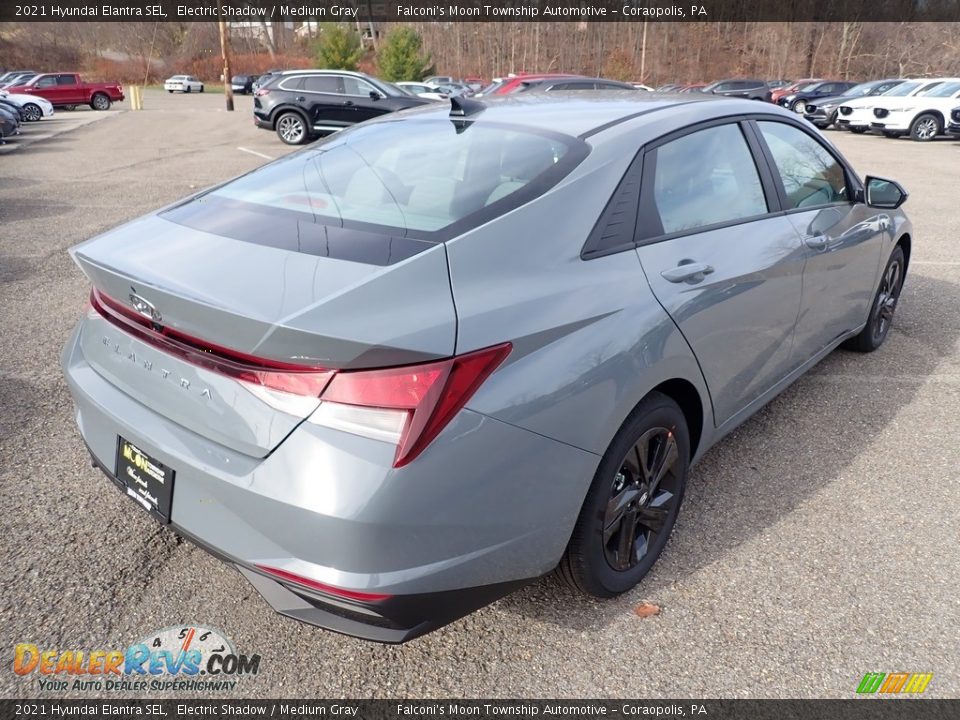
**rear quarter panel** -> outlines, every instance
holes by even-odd
[[[640,144],[632,140],[600,144],[565,180],[538,199],[478,229],[447,243],[453,292],[458,313],[458,353],[510,340],[515,347],[505,364],[482,387],[469,403],[471,409],[599,455],[603,453],[628,414],[653,387],[668,379],[681,378],[691,382],[705,400],[708,395],[695,358],[680,333],[651,293],[636,255],[632,250],[585,261],[579,257],[583,244]],[[582,494],[590,480],[587,476],[575,490]],[[705,402],[703,417],[712,417]]]

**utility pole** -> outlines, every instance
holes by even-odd
[[[226,21],[222,19],[222,0],[217,0],[219,33],[223,66],[223,77],[226,106],[226,111],[234,111],[234,101],[232,89],[232,78],[230,66],[230,52]]]

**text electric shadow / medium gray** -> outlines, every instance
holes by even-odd
[[[910,256],[912,227],[899,207],[907,196],[895,182],[868,178],[864,183],[820,133],[786,110],[728,99],[526,94],[485,104],[467,100],[400,113],[352,128],[265,167],[81,244],[71,253],[93,284],[90,307],[67,344],[62,358],[79,427],[96,463],[120,488],[161,521],[239,568],[279,613],[334,630],[385,642],[402,642],[442,625],[555,568],[575,587],[602,598],[622,593],[640,581],[663,549],[677,517],[689,468],[707,449],[841,343],[861,352],[880,347],[888,333]]]

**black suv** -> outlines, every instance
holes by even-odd
[[[730,97],[737,97],[755,100],[769,100],[771,89],[766,81],[753,79],[726,79],[712,83],[701,89],[701,92]]]
[[[257,127],[275,131],[284,143],[295,145],[306,143],[318,135],[336,131],[360,122],[392,112],[430,103],[430,101],[413,96],[390,84],[362,73],[330,70],[297,70],[283,72],[272,77],[254,93],[254,119]]]

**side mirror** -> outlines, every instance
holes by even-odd
[[[865,180],[866,196],[866,204],[871,207],[887,209],[897,209],[907,200],[909,195],[905,189],[895,181],[871,176],[867,176]]]
[[[374,90],[370,90],[369,95],[370,99],[376,101],[381,99],[381,94]]]

